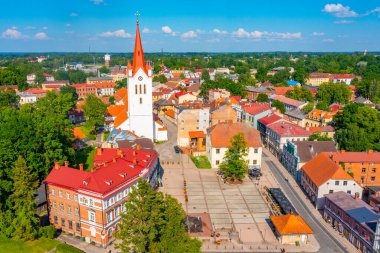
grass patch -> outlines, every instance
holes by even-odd
[[[91,140],[95,140],[96,139],[96,135],[92,133],[91,134],[91,129],[89,129],[85,126],[87,125],[83,125],[79,127],[80,129],[83,133],[84,134]]]
[[[79,168],[79,164],[82,163],[84,167],[85,168],[83,169],[88,171],[92,166],[93,168],[93,161],[96,149],[96,148],[92,146],[88,146],[84,148],[77,151],[76,152],[76,168]]]
[[[202,169],[211,169],[211,165],[209,161],[208,160],[207,156],[190,156],[191,159],[197,168]]]
[[[165,143],[167,141],[156,141],[155,144],[158,145]]]
[[[7,239],[0,239],[0,252],[5,252],[20,253],[24,252],[33,253],[44,253],[53,249],[56,248],[55,253],[82,253],[84,252],[69,245],[63,243],[57,240],[44,238],[40,238],[40,239],[32,241],[27,241],[27,242],[19,240]]]
[[[111,132],[107,131],[105,132],[104,132],[103,136],[103,140],[104,142],[109,138],[110,134],[110,133]]]

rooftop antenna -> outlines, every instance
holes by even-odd
[[[135,13],[136,19],[137,24],[139,24],[139,16],[141,15],[139,11],[138,11]]]

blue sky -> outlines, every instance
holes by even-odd
[[[328,1],[320,0],[292,0],[288,1],[272,0],[263,1],[249,0],[240,1],[212,0],[205,1],[195,0],[138,1],[124,0],[45,0],[33,1],[29,0],[7,1],[3,0],[1,4],[0,19],[0,52],[87,52],[90,46],[92,51],[103,52],[131,52],[133,48],[133,41],[135,30],[135,11],[141,12],[140,21],[145,52],[156,52],[162,49],[167,52],[251,52],[274,51],[365,51],[380,51],[380,2],[373,0]]]

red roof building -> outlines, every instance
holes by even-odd
[[[139,179],[146,179],[154,188],[158,186],[159,182],[160,168],[157,151],[141,150],[138,145],[136,149],[125,148],[119,149],[106,149],[98,148],[95,153],[93,162],[94,166],[88,171],[84,171],[81,164],[80,169],[70,168],[67,162],[63,165],[56,163],[45,180],[50,221],[55,227],[78,236],[87,238],[104,247],[113,241],[117,223],[120,221],[120,213],[124,211],[124,205],[133,186],[136,186]]]

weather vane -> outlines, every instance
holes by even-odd
[[[136,22],[139,23],[139,16],[141,15],[139,11],[138,10],[135,14],[136,18]]]

